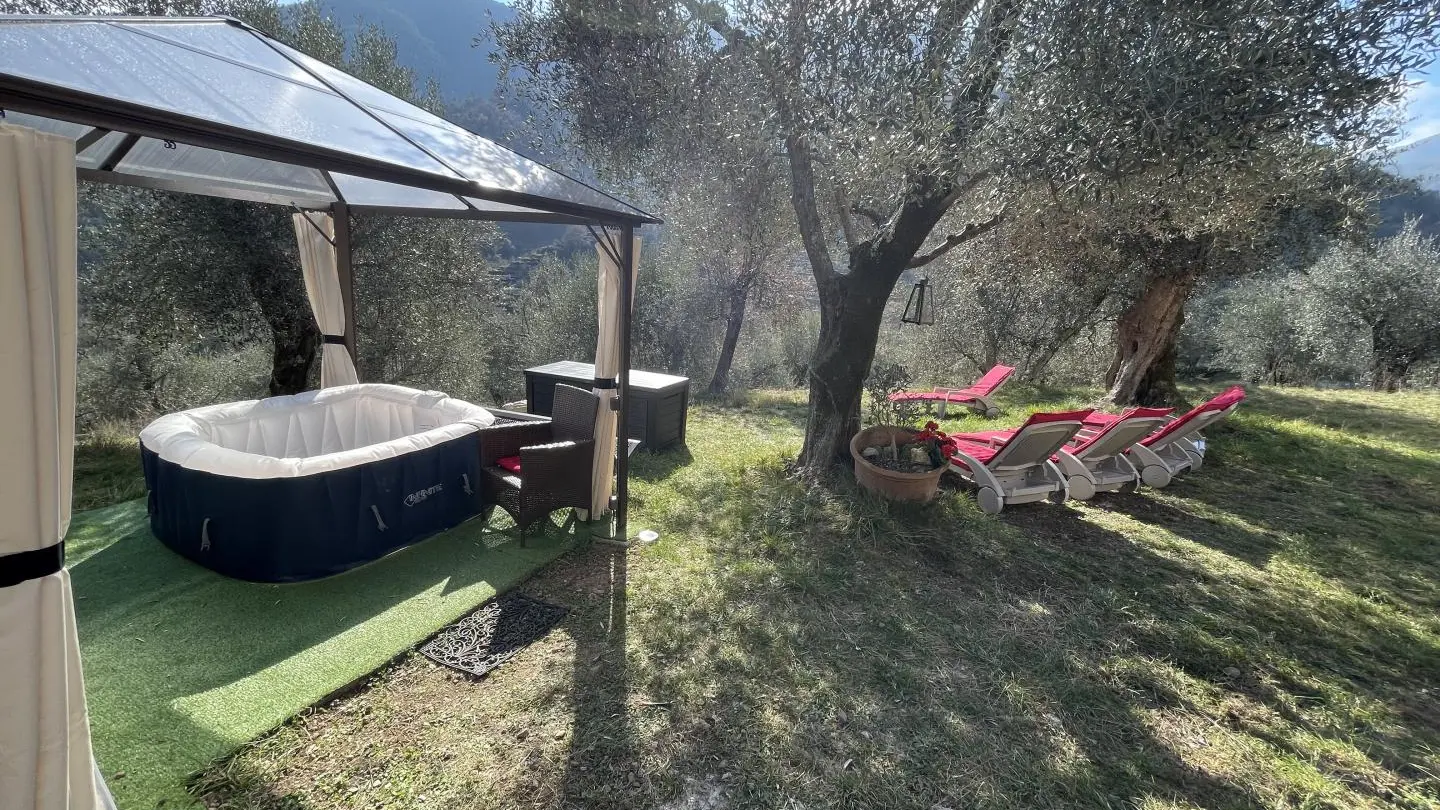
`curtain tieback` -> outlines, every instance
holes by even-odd
[[[64,567],[64,541],[43,548],[8,554],[0,555],[0,588],[16,586],[30,580],[37,579],[56,573]]]
[[[344,335],[322,335],[323,344],[345,345],[346,341]]]
[[[618,385],[616,378],[597,378],[599,377],[593,379],[593,388],[598,389],[616,389]]]

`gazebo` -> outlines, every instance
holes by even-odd
[[[594,513],[610,504],[611,457],[628,422],[631,313],[640,227],[661,220],[592,186],[487,140],[229,18],[0,16],[0,452],[8,461],[0,471],[0,684],[0,795],[22,807],[84,809],[107,806],[109,798],[92,757],[69,579],[64,567],[63,539],[69,522],[75,403],[76,271],[76,179],[291,206],[309,297],[324,338],[322,386],[354,382],[354,294],[350,263],[350,215],[356,213],[584,225],[596,239],[600,263],[595,391],[610,402],[597,421]],[[615,459],[617,537],[627,537],[627,453]]]

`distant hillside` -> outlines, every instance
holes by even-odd
[[[489,97],[496,86],[498,69],[488,59],[488,46],[474,47],[475,38],[487,32],[492,19],[503,21],[514,18],[513,8],[491,0],[319,0],[319,4],[347,31],[353,31],[358,20],[379,25],[396,41],[400,62],[424,78],[435,78],[447,100],[457,100],[474,96]]]
[[[498,83],[498,67],[489,61],[490,44],[474,45],[476,37],[487,36],[491,22],[513,19],[514,9],[493,0],[318,0],[323,10],[348,32],[353,33],[359,23],[379,25],[396,41],[398,61],[424,79],[435,79],[446,103],[446,117],[468,129],[543,162],[552,163],[545,154],[537,154],[512,137],[527,114],[522,106],[501,110],[492,99]],[[547,224],[509,223],[500,225],[511,243],[511,255],[523,254],[548,245],[565,234],[563,229]]]
[[[1377,236],[1386,237],[1398,232],[1406,219],[1420,218],[1422,232],[1440,237],[1440,134],[1417,141],[1396,155],[1392,163],[1392,169],[1395,174],[1418,183],[1419,188],[1416,192],[1402,194],[1381,201],[1376,208],[1381,221],[1377,229]]]
[[[1422,187],[1432,191],[1440,192],[1440,135],[1434,135],[1412,144],[1396,155],[1394,161],[1395,173],[1407,178],[1419,181]]]

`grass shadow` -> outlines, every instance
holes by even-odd
[[[822,484],[787,474],[785,460],[799,448],[799,428],[769,416],[705,407],[692,414],[693,461],[635,481],[637,521],[660,531],[659,543],[631,550],[618,576],[608,553],[596,548],[531,586],[574,609],[563,634],[574,656],[547,658],[543,648],[501,685],[478,686],[459,700],[475,707],[517,698],[509,710],[481,722],[443,706],[411,709],[401,730],[444,726],[442,747],[516,726],[544,739],[508,759],[538,760],[541,777],[513,784],[502,766],[438,768],[433,796],[484,796],[471,806],[626,808],[959,808],[1428,807],[1440,803],[1440,722],[1433,704],[1433,672],[1440,671],[1440,621],[1390,593],[1397,580],[1370,594],[1308,546],[1322,542],[1328,503],[1317,503],[1304,464],[1257,462],[1303,443],[1320,456],[1318,471],[1354,460],[1345,441],[1317,441],[1261,403],[1214,435],[1207,468],[1165,490],[1081,505],[1033,504],[985,517],[970,498],[951,491],[930,505],[894,505],[859,491],[845,472]],[[315,719],[290,745],[323,747],[333,759],[353,746],[348,718],[387,703],[413,707],[437,679],[408,663],[400,676]],[[1405,505],[1372,503],[1370,519],[1413,539],[1431,525]],[[1362,521],[1363,543],[1392,573],[1410,564],[1423,581],[1435,571],[1376,541]],[[384,775],[409,768],[408,749],[366,772]],[[301,751],[275,767],[287,768],[331,761]],[[345,807],[360,801],[345,793],[316,806]],[[384,787],[357,794],[378,803]],[[1403,446],[1370,448],[1406,457]],[[361,730],[366,746],[384,738]]]

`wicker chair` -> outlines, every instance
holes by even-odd
[[[522,533],[534,522],[564,508],[589,509],[591,504],[591,472],[595,449],[594,426],[601,399],[591,392],[562,384],[556,386],[551,420],[547,422],[524,422],[497,426],[480,431],[480,458],[483,480],[482,498],[488,510],[497,505],[511,515]],[[499,460],[520,457],[520,472],[513,472],[498,465]]]

